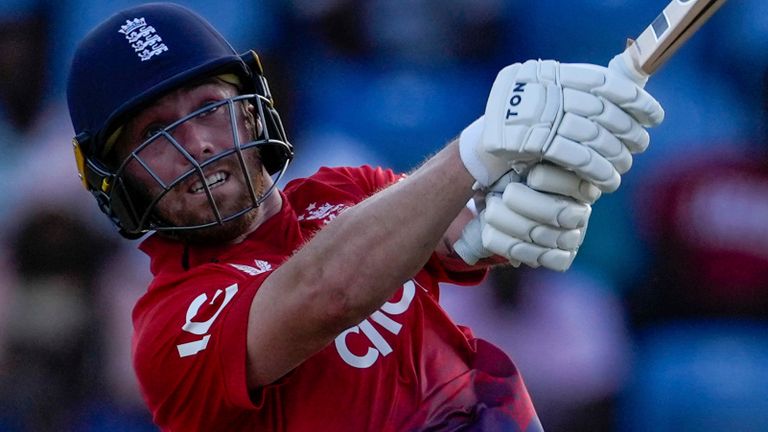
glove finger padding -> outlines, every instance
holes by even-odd
[[[646,129],[634,118],[608,100],[602,100],[605,108],[603,113],[589,118],[603,127],[618,138],[626,147],[633,154],[645,152],[650,142],[650,137]]]
[[[486,224],[482,232],[482,242],[484,247],[490,251],[509,260],[521,262],[533,268],[541,266],[554,270],[561,271],[567,270],[570,266],[576,254],[576,252],[562,250],[545,247],[524,241],[498,230],[492,226]]]
[[[592,149],[604,158],[611,164],[618,174],[624,174],[631,168],[633,160],[630,152],[627,146],[614,135],[598,124],[586,118],[571,114],[566,112],[558,132],[563,137],[571,140]]]
[[[642,88],[627,78],[605,67],[589,64],[560,64],[560,81],[563,86],[580,90],[600,96],[613,103],[631,115],[637,122],[646,127],[658,126],[664,120],[664,111],[658,101]]]
[[[620,186],[621,176],[619,172],[608,159],[600,155],[597,151],[585,144],[559,135],[555,136],[545,154],[547,160],[571,170],[603,191],[608,192],[613,192]]]
[[[509,236],[549,248],[556,248],[568,251],[576,251],[581,244],[582,234],[581,229],[574,229],[555,227],[543,224],[538,221],[533,220],[507,207],[500,197],[493,197],[488,200],[488,206],[484,215],[486,224]]]
[[[592,204],[597,201],[601,195],[601,191],[595,186],[579,177],[574,173],[556,165],[545,163],[540,163],[533,166],[529,172],[526,181],[528,187],[541,192],[552,193],[567,196],[584,203]]]
[[[624,144],[631,153],[641,153],[647,149],[650,139],[648,133],[638,120],[631,114],[623,110],[609,100],[594,94],[571,88],[563,88],[564,110],[567,118],[569,113],[592,121],[601,126],[616,137],[616,141]]]
[[[587,204],[581,203],[567,197],[535,191],[529,187],[520,183],[511,183],[506,188],[502,197],[503,205],[509,209],[541,224],[545,224],[553,227],[570,229],[583,228],[591,213],[591,207]],[[488,196],[486,200],[487,208],[494,202],[498,200],[498,196]]]

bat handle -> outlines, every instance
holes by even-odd
[[[637,61],[639,55],[637,45],[635,42],[630,40],[627,45],[626,49],[621,53],[613,57],[609,63],[608,68],[613,71],[617,72],[636,83],[639,87],[644,87],[647,82],[650,75],[640,68]]]

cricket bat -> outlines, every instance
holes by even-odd
[[[672,0],[648,27],[635,40],[629,39],[625,50],[611,60],[609,67],[622,73],[640,85],[644,85],[650,75],[659,69],[723,4],[727,0]]]

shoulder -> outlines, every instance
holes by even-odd
[[[321,167],[316,173],[309,177],[294,180],[287,184],[285,190],[287,194],[307,187],[322,185],[326,187],[338,188],[343,190],[348,189],[358,190],[370,194],[386,186],[395,182],[404,177],[404,175],[400,175],[391,170],[380,167],[374,167],[367,165],[356,167]]]
[[[351,207],[403,177],[396,174],[391,170],[364,165],[359,167],[324,167],[308,178],[297,179],[289,183],[284,190],[286,196],[295,210],[299,221],[317,221],[321,225],[328,222],[347,208]]]

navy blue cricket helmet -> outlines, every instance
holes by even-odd
[[[239,55],[219,32],[204,19],[189,9],[170,3],[150,3],[127,9],[113,15],[86,35],[77,48],[71,67],[67,89],[68,104],[75,135],[73,142],[79,174],[85,186],[96,198],[102,211],[107,214],[125,237],[136,238],[149,231],[166,231],[196,229],[224,223],[258,206],[275,187],[270,188],[261,196],[256,196],[250,184],[253,201],[249,207],[230,215],[219,214],[215,200],[206,186],[206,193],[213,209],[210,221],[189,226],[180,226],[169,223],[158,216],[155,207],[162,197],[148,197],[138,194],[122,171],[127,161],[114,161],[106,145],[110,136],[133,115],[167,93],[205,78],[225,74],[236,74],[241,85],[240,94],[251,96],[262,126],[260,135],[248,143],[235,142],[230,153],[238,153],[247,148],[258,148],[259,158],[270,175],[282,176],[293,156],[293,149],[287,140],[258,57],[252,50]],[[206,165],[190,160],[193,167],[185,174],[198,176],[206,183],[203,172]],[[166,193],[183,178],[169,185],[163,185]],[[169,128],[164,135],[170,138],[173,131]]]

